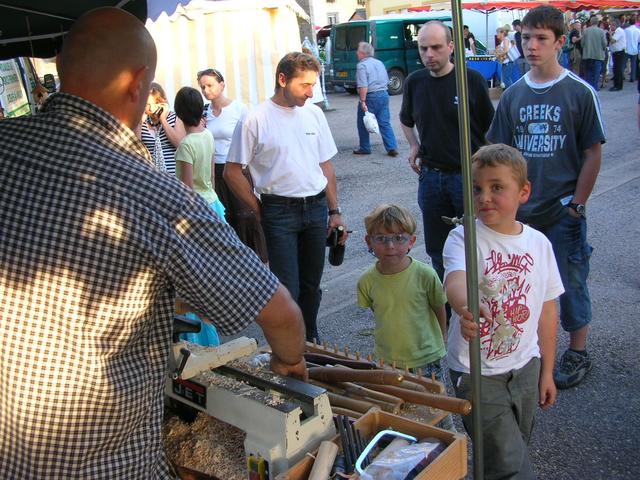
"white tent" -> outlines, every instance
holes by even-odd
[[[227,1],[193,0],[184,6],[179,5],[175,11],[167,9],[154,20],[153,2],[149,2],[149,19],[146,25],[154,39],[158,50],[158,62],[155,81],[164,87],[170,102],[178,89],[185,85],[197,88],[196,73],[206,68],[216,68],[224,75],[227,96],[254,105],[271,96],[275,85],[275,68],[280,58],[287,53],[301,48],[298,24],[298,17],[308,21],[308,17],[294,0],[261,0]]]

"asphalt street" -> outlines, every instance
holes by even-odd
[[[626,81],[622,92],[600,91],[600,97],[608,140],[603,149],[602,169],[594,192],[587,206],[589,240],[594,248],[591,265],[590,284],[594,315],[588,348],[594,361],[594,368],[582,384],[572,389],[559,392],[557,404],[547,412],[539,411],[530,450],[539,479],[640,479],[640,382],[637,332],[640,308],[640,278],[637,271],[640,261],[640,137],[636,120],[638,99],[637,86]],[[358,147],[356,120],[357,97],[343,93],[328,95],[331,109],[325,113],[340,153],[334,158],[341,204],[346,221],[353,232],[348,241],[344,263],[339,268],[326,264],[322,285],[323,297],[319,317],[319,330],[325,341],[365,353],[373,351],[372,315],[356,306],[356,282],[363,271],[375,261],[366,249],[363,218],[376,204],[392,202],[406,206],[420,219],[417,203],[417,177],[407,163],[408,147],[397,120],[402,97],[391,97],[391,111],[394,129],[398,138],[400,155],[394,159],[386,155],[379,136],[372,136],[374,153],[369,156],[355,156],[350,152]],[[418,221],[418,241],[411,253],[416,259],[429,262],[422,238],[422,224]],[[558,340],[559,355],[566,349],[568,336],[560,328]],[[243,333],[260,337],[258,330],[254,326]]]

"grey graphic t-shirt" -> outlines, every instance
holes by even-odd
[[[528,175],[532,185],[532,192],[529,201],[519,209],[518,218],[526,223],[542,226],[555,222],[562,214],[563,204],[567,203],[573,194],[585,157],[585,150],[596,144],[605,142],[605,132],[597,93],[584,81],[565,69],[558,78],[548,83],[538,84],[532,82],[527,74],[503,93],[487,137],[490,142],[508,144],[520,150],[528,164]]]

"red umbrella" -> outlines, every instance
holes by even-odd
[[[570,0],[552,0],[548,4],[557,7],[557,8],[564,11],[569,10],[573,11],[586,10],[619,9],[629,8],[634,9],[640,9],[640,2],[629,0],[578,0],[574,1]]]
[[[489,0],[491,1],[471,2],[462,2],[462,8],[464,9],[488,12],[503,10],[529,10],[541,5],[548,5],[553,6],[563,11],[594,10],[616,8],[625,8],[640,9],[640,2],[632,0],[551,0],[547,1],[539,0],[520,1],[510,0]],[[431,10],[431,6],[428,5],[424,6],[412,7],[407,10],[414,12]]]

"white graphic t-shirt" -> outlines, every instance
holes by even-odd
[[[484,319],[480,326],[482,375],[496,375],[523,367],[532,357],[540,357],[537,331],[543,303],[556,298],[564,292],[551,244],[543,234],[525,225],[519,235],[504,235],[489,228],[476,219],[479,291],[480,305],[484,305],[492,315],[492,319]],[[458,315],[453,311],[449,329],[448,358],[449,367],[456,371],[469,373],[469,344],[461,335]],[[464,230],[461,226],[451,231],[445,245],[443,253],[445,276],[454,271],[465,271]]]

